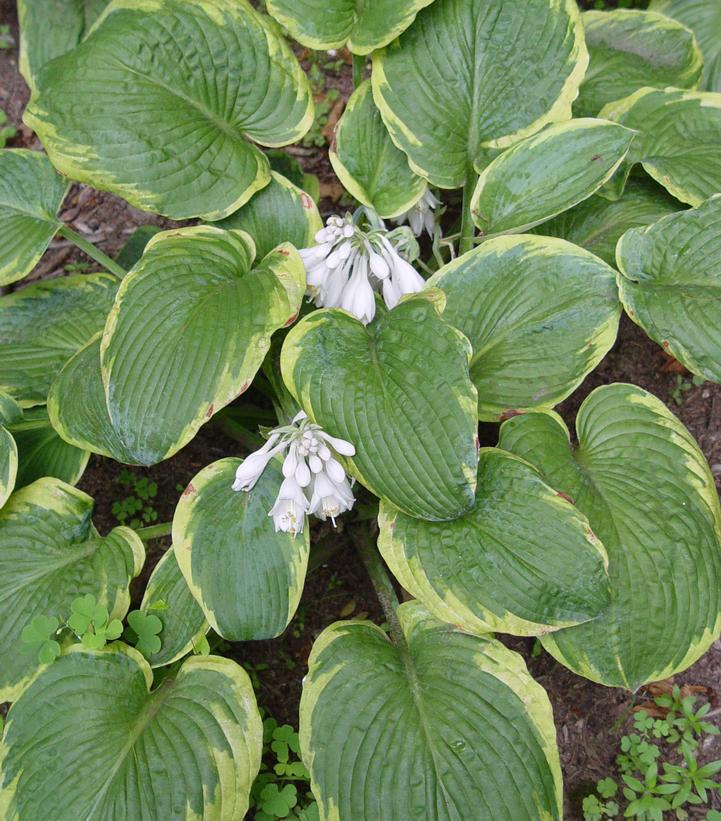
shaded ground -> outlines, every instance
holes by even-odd
[[[381,615],[363,568],[341,528],[337,536],[343,547],[309,576],[298,613],[284,635],[275,641],[235,644],[223,650],[243,664],[255,678],[260,702],[281,722],[297,723],[297,706],[308,654],[316,635],[333,620],[365,614],[380,622]],[[646,697],[597,686],[572,674],[546,654],[532,657],[533,640],[503,639],[525,657],[535,678],[546,688],[553,704],[567,795],[567,818],[580,818],[580,800],[598,779],[612,774],[617,741],[624,728],[628,732],[630,710]],[[617,381],[633,382],[658,395],[694,434],[710,463],[721,488],[721,387],[712,384],[690,387],[688,374],[673,372],[674,364],[625,317],[615,347],[580,389],[559,408],[570,426],[581,401],[597,385]],[[164,220],[135,209],[118,199],[77,184],[66,201],[63,217],[110,255],[117,251],[137,225],[145,223],[166,224]],[[135,472],[158,483],[158,496],[152,501],[160,522],[171,518],[180,490],[201,468],[220,457],[243,454],[241,446],[208,425],[177,456],[155,467]],[[97,500],[95,522],[102,533],[117,524],[111,505],[124,495],[116,480],[121,467],[109,460],[94,456],[79,486]],[[0,50],[0,106],[20,131],[10,146],[38,147],[35,137],[20,124],[27,98],[27,88],[17,72],[17,48]],[[720,706],[721,643],[717,642],[705,657],[676,680],[703,686],[715,712]],[[339,195],[323,149],[298,147],[291,149],[306,170],[320,176],[323,210],[329,210]],[[64,275],[64,266],[84,257],[65,241],[55,241],[30,279]],[[137,601],[148,573],[168,544],[167,538],[150,546],[148,565],[133,590]],[[0,25],[9,24],[17,42],[14,0],[0,0]],[[344,68],[327,82],[344,94],[349,89],[348,70]],[[713,738],[700,758],[721,758],[721,742]],[[495,444],[496,427],[488,425],[482,430],[487,443]],[[329,120],[338,114],[330,107]],[[325,535],[317,529],[313,538]]]

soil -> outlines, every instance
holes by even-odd
[[[382,623],[382,615],[364,570],[341,526],[336,537],[341,548],[309,574],[299,610],[286,632],[277,640],[223,645],[223,652],[241,662],[253,677],[261,705],[279,721],[296,725],[301,684],[312,642],[324,627],[339,618],[366,617]],[[631,711],[649,698],[645,689],[635,694],[599,686],[573,675],[544,652],[534,653],[535,640],[502,637],[503,642],[523,655],[532,674],[547,691],[553,705],[566,789],[566,818],[581,818],[580,803],[598,779],[614,774],[613,762],[621,733],[629,731]],[[612,382],[629,382],[642,386],[662,399],[692,432],[706,456],[721,490],[721,386],[708,383],[687,388],[691,377],[624,316],[616,345],[598,367],[559,409],[570,426],[579,405],[595,386]],[[66,200],[62,218],[112,256],[139,224],[170,225],[169,221],[137,210],[118,198],[75,184]],[[244,454],[242,447],[212,424],[203,427],[195,439],[174,457],[149,469],[134,469],[137,475],[147,476],[158,484],[158,496],[152,501],[160,522],[170,519],[181,490],[202,467],[221,457]],[[20,122],[29,92],[17,69],[17,48],[0,49],[0,107],[19,131],[9,147],[40,148],[37,138]],[[121,467],[111,460],[93,456],[79,486],[96,499],[95,523],[103,534],[117,524],[111,508],[114,501],[124,496],[116,481]],[[717,641],[703,658],[676,679],[677,683],[699,686],[712,707],[712,716],[721,713],[721,642]],[[298,147],[291,149],[305,170],[320,177],[323,211],[328,214],[338,197],[338,187],[323,149]],[[65,275],[67,264],[87,259],[63,240],[55,240],[29,280]],[[168,538],[149,544],[147,567],[132,588],[136,605],[150,571],[169,544]],[[0,0],[0,25],[7,24],[17,44],[17,23],[14,0]],[[328,81],[346,97],[351,86],[347,64]],[[721,757],[720,738],[711,736],[701,753],[702,761]],[[496,444],[497,426],[483,425],[483,444]],[[319,539],[328,539],[328,528],[314,530],[314,552]],[[721,809],[721,801],[715,796],[710,806]]]

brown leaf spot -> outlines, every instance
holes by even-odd
[[[302,192],[300,197],[302,205],[305,209],[311,209],[313,206],[313,202],[310,196],[306,192]]]
[[[556,496],[562,498],[568,502],[575,505],[575,501],[572,497],[565,493],[560,491],[556,491]]]
[[[592,157],[592,161],[594,162],[598,162],[602,161],[603,158],[602,155],[597,154]]]
[[[503,411],[500,416],[500,421],[506,421],[509,419],[523,414],[523,411],[508,409],[510,410]]]
[[[210,418],[213,415],[214,411],[214,404],[211,403],[206,413],[206,418]]]
[[[182,495],[184,497],[196,492],[196,490],[194,486],[191,481],[187,486],[183,492]]]
[[[296,313],[290,317],[286,322],[284,326],[284,327],[288,327],[292,325],[296,320],[298,316],[298,314]]]

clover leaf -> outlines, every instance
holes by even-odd
[[[49,616],[39,615],[34,618],[30,624],[26,625],[21,634],[22,642],[26,645],[28,650],[36,650],[39,661],[43,664],[49,664],[60,655],[61,649],[59,643],[53,639],[60,625],[57,618]]]
[[[270,783],[265,786],[260,795],[260,811],[272,817],[283,818],[287,817],[292,809],[297,803],[297,790],[294,785],[288,784],[281,789],[274,783]]]
[[[84,647],[91,649],[101,649],[107,642],[119,638],[123,631],[122,624],[118,618],[110,620],[107,608],[99,604],[91,593],[75,599],[71,605],[71,615],[68,620],[67,624],[81,640]]]
[[[162,630],[162,622],[157,616],[146,614],[139,610],[129,612],[127,619],[128,627],[125,631],[125,637],[134,644],[137,650],[147,658],[161,650],[161,641],[158,635]]]

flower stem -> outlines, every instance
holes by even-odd
[[[469,166],[466,174],[466,178],[463,190],[463,198],[461,228],[459,244],[459,254],[463,254],[473,248],[475,227],[472,219],[471,210],[471,202],[477,179],[477,176],[472,166]]]
[[[353,84],[354,90],[362,83],[365,78],[366,58],[364,55],[359,55],[353,54]]]
[[[69,240],[79,247],[82,251],[97,262],[108,271],[117,277],[121,279],[125,276],[126,271],[109,257],[101,251],[94,245],[85,239],[66,225],[63,225],[59,230],[60,235]]]
[[[369,528],[355,529],[354,536],[355,545],[367,571],[389,626],[389,632],[394,644],[400,649],[406,649],[406,640],[396,610],[400,603],[394,589],[388,572],[372,539]]]
[[[134,531],[140,537],[143,542],[147,542],[152,540],[157,539],[170,535],[172,530],[172,522],[165,522],[159,524],[141,528]]]

